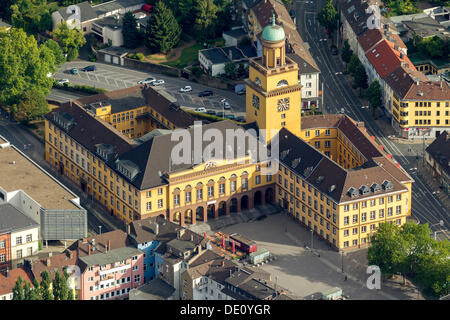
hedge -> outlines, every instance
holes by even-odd
[[[223,121],[223,120],[227,120],[227,118],[224,118],[213,115],[205,114],[206,113],[197,112],[190,110],[183,110],[186,112],[192,115],[197,118],[207,120],[214,122]],[[233,120],[231,120],[239,124],[243,124],[243,123]]]
[[[76,91],[91,94],[95,94],[104,93],[108,91],[108,90],[102,88],[94,87],[86,85],[74,85],[67,83],[61,84],[55,83],[53,84],[53,88],[61,89],[71,91]]]

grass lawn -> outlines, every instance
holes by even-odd
[[[198,60],[198,51],[204,48],[201,45],[197,44],[194,45],[183,50],[181,55],[180,58],[170,62],[164,63],[162,64],[169,66],[177,68],[183,68]]]
[[[165,61],[170,59],[175,56],[176,53],[174,52],[172,52],[168,55],[167,55],[159,53],[147,55],[146,57],[151,60],[160,61]]]

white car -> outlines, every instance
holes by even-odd
[[[192,87],[190,86],[186,86],[182,88],[180,88],[180,92],[190,92],[192,91]]]
[[[61,79],[56,82],[61,85],[65,83],[69,83],[69,80],[67,79]]]
[[[151,85],[153,86],[157,86],[165,84],[165,81],[163,80],[156,80],[152,82]]]
[[[193,111],[198,112],[206,112],[207,111],[206,108],[202,107],[198,107],[200,108],[197,108]]]
[[[144,80],[139,81],[138,84],[150,84],[155,81],[155,79],[150,77],[151,78],[148,78]]]
[[[222,99],[221,101],[224,107],[224,109],[228,110],[231,109],[230,103],[227,101],[225,100],[227,99]]]

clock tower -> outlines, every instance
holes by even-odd
[[[298,65],[285,55],[285,33],[283,28],[275,23],[275,16],[273,16],[271,25],[266,26],[263,30],[260,39],[262,46],[262,56],[258,58],[250,60],[249,67],[249,77],[246,81],[246,119],[248,123],[256,122],[260,129],[266,129],[266,142],[269,143],[272,138],[280,129],[284,127],[296,135],[300,137],[301,127],[301,86],[298,81]]]

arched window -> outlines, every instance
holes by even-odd
[[[285,80],[280,80],[277,84],[277,88],[285,86],[289,85],[287,84],[289,83]]]

